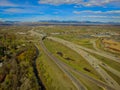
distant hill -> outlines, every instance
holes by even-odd
[[[86,21],[66,21],[52,20],[41,20],[37,22],[51,23],[62,24],[60,23],[67,24],[65,23],[70,24],[81,24],[79,25],[83,24],[82,25],[86,24],[85,25],[87,24],[90,25],[88,24],[93,25],[91,24],[95,25],[98,24],[96,25],[103,24],[107,24],[116,25],[120,25],[120,22],[100,22]]]
[[[6,26],[16,25],[16,24],[21,22],[18,21],[0,21],[0,26],[5,26],[8,25]]]
[[[120,23],[114,22],[99,22],[85,21],[65,21],[51,20],[40,20],[37,22],[27,22],[13,21],[0,21],[0,26],[8,26],[17,25],[21,25],[19,26],[23,25],[26,26],[24,25],[33,26],[46,25],[120,25]]]

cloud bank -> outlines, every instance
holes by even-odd
[[[87,6],[101,6],[107,4],[115,2],[113,3],[118,2],[120,3],[120,0],[39,0],[39,3],[42,4],[50,4],[55,5],[68,4],[73,4]]]
[[[120,10],[116,10],[104,11],[105,12],[101,11],[93,11],[89,10],[85,10],[83,11],[73,11],[74,14],[80,14],[84,13],[89,14],[119,14],[120,16]]]
[[[9,0],[0,0],[0,6],[5,6],[16,7],[17,5],[13,3],[8,1]]]

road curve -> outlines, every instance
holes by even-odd
[[[99,52],[105,54],[106,54],[113,57],[117,59],[119,59],[119,57],[115,57],[117,56],[112,54],[108,52],[106,52],[104,51],[99,49],[96,44],[96,40],[91,40],[91,44],[92,43],[94,48]]]
[[[64,45],[70,48],[75,51],[88,61],[90,65],[92,65],[95,70],[101,75],[108,84],[109,85],[117,90],[119,90],[120,86],[119,85],[109,74],[107,74],[105,70],[101,68],[97,62],[98,61],[100,61],[88,53],[79,48],[78,45],[72,43],[68,41],[61,39],[52,37],[48,37],[48,39],[50,39],[63,44]]]
[[[59,64],[59,60],[50,53],[44,45],[45,44],[41,41],[43,40],[40,40],[40,45],[41,43],[42,48],[46,54],[47,55],[52,59],[50,60],[53,60],[64,73],[69,77],[72,82],[76,87],[78,90],[87,90],[87,89],[81,82],[76,79],[77,78],[73,76],[65,67],[66,66],[63,66],[60,62]]]
[[[112,56],[106,53],[102,53],[88,48],[75,44],[75,46],[81,49],[89,52],[92,53],[105,57],[110,59],[111,60],[116,61],[116,62],[120,63],[120,58],[116,57],[112,55]]]
[[[88,48],[82,47],[84,46],[76,45],[76,47],[77,47],[84,50],[89,52],[92,53],[105,57],[110,59],[111,60],[115,61],[119,63],[120,63],[120,58],[116,57],[112,55],[110,55],[106,53],[102,53]]]
[[[83,77],[94,83],[98,86],[103,87],[107,90],[114,90],[112,87],[103,82],[93,78],[75,69],[74,69],[68,65],[63,62],[59,60],[59,64],[60,63],[63,65],[69,70],[77,74],[81,77]]]
[[[101,61],[98,61],[99,65],[100,65],[109,71],[113,73],[119,77],[120,77],[120,72],[117,70],[109,66]],[[105,54],[109,54],[108,55],[113,57],[116,58],[116,56],[111,54],[112,53],[108,53],[103,51],[98,48],[97,49],[96,42],[95,41],[97,40],[91,40],[91,44],[92,43],[94,48],[101,53]]]
[[[61,66],[67,69],[68,70],[63,71],[69,73],[68,71],[70,70],[71,71],[79,75],[80,76],[85,78],[92,82],[101,87],[104,87],[105,89],[106,90],[115,90],[113,88],[105,83],[95,79],[81,72],[74,69],[61,61],[57,59],[57,60],[54,61],[58,61],[56,62],[62,65],[58,67],[62,68],[61,67]],[[47,49],[44,45],[44,43],[42,41],[40,42],[42,46],[46,53],[47,55],[48,53],[49,57],[53,58],[52,59],[53,61],[55,57],[56,60],[56,57],[50,55],[53,55],[47,50]],[[41,34],[38,33],[34,31],[31,31],[31,34],[34,35],[35,35],[41,38]],[[70,77],[74,77],[72,76],[70,75]],[[77,85],[73,82],[75,85],[75,86]],[[57,65],[58,65],[58,64],[57,63]],[[80,88],[81,88],[81,87],[80,86]]]
[[[40,45],[41,45],[43,50],[47,56],[51,58],[51,61],[52,59],[54,63],[55,62],[60,69],[68,76],[77,89],[78,90],[87,90],[87,88],[79,81],[66,69],[65,69],[63,65],[59,63],[59,60],[50,53],[47,49],[42,41],[42,34],[40,34],[32,30],[30,32],[32,36],[38,36],[40,39]]]

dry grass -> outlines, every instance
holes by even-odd
[[[116,42],[116,41],[109,39],[111,40],[107,40],[105,38],[102,42],[104,43],[105,47],[113,50],[118,51],[120,52],[120,42]]]

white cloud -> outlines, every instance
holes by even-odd
[[[46,4],[55,4],[53,5],[62,4],[74,4],[72,3],[77,4],[82,2],[82,0],[39,0],[39,3]]]
[[[50,4],[54,5],[67,4],[74,4],[78,5],[91,6],[101,6],[105,4],[108,4],[114,2],[115,3],[116,2],[120,3],[120,0],[86,0],[88,1],[80,0],[39,0],[39,3],[42,4]]]
[[[120,0],[89,0],[88,2],[84,2],[84,5],[87,6],[101,6],[105,4],[108,4],[114,1],[114,2],[118,1],[117,2]]]
[[[59,12],[52,12],[55,14],[59,14]]]
[[[0,21],[3,21],[2,17],[1,19],[0,17]]]
[[[113,14],[111,13],[120,14],[120,10],[110,10],[112,11],[107,11],[108,14]]]
[[[86,18],[88,17],[89,18],[106,18],[108,16],[96,16],[92,15],[94,16],[81,16]]]
[[[15,8],[8,8],[10,9],[5,9],[4,12],[11,13],[27,13],[29,12],[25,9]]]
[[[83,16],[81,17],[88,18],[106,18],[109,19],[107,18],[114,19],[120,19],[120,16],[96,16],[92,15],[94,16]]]
[[[85,10],[83,11],[73,11],[74,14],[81,14],[85,13],[90,14],[120,14],[120,10],[114,10],[102,12],[103,11],[93,11],[89,10]]]
[[[98,14],[103,13],[100,11],[93,11],[89,10],[85,10],[83,11],[73,11],[74,14],[79,14],[86,13],[93,14],[91,13]]]
[[[79,11],[73,11],[74,14],[81,14],[81,12]]]
[[[118,22],[119,21],[120,23],[120,10],[116,10],[106,11],[102,12],[104,11],[93,11],[89,10],[85,10],[83,11],[73,11],[74,14],[77,14],[75,16],[80,18],[84,20],[86,19],[87,20],[96,20],[101,21],[105,19],[105,20],[110,21],[117,21]]]
[[[8,6],[13,7],[17,6],[17,5],[13,3],[8,1],[9,0],[0,0],[0,6]]]
[[[23,8],[7,8],[9,9],[4,9],[3,12],[6,13],[12,13],[10,14],[15,13],[22,13],[33,14],[31,13],[38,14],[43,14],[43,12],[41,12],[34,10]]]

